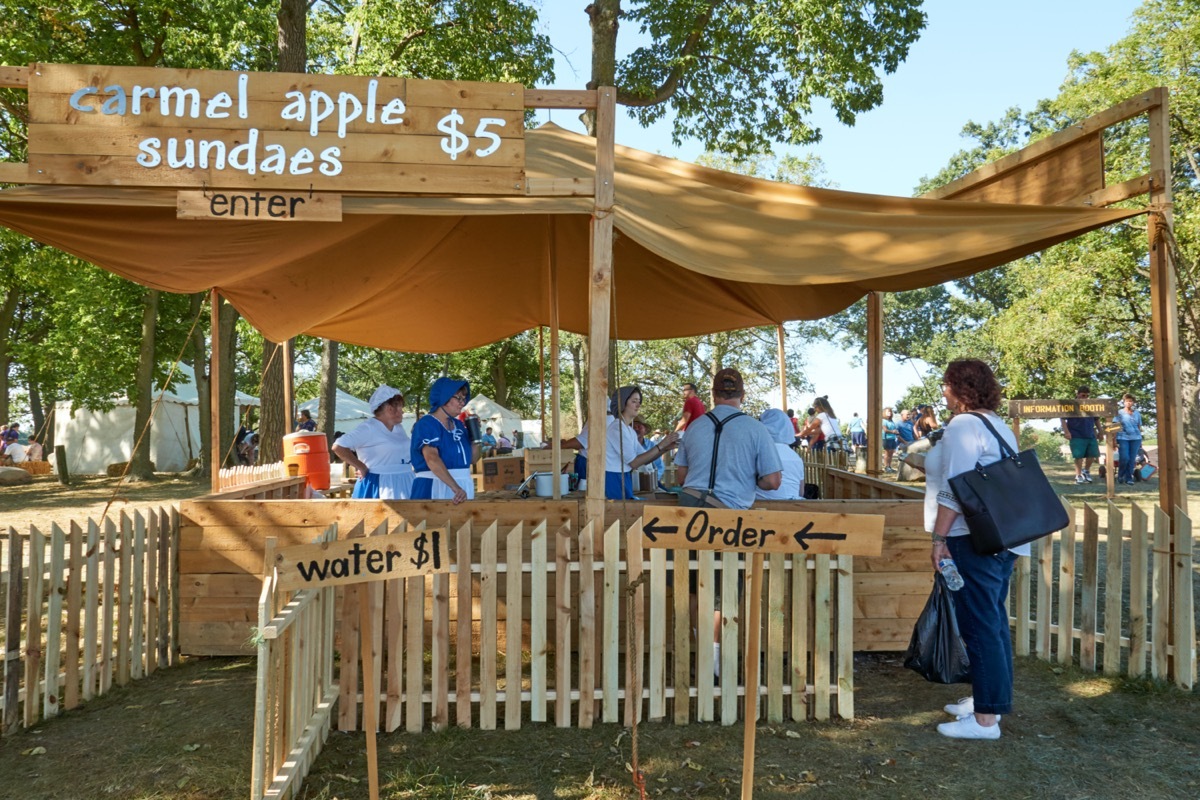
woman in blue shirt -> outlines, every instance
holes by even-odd
[[[1124,408],[1117,412],[1113,422],[1121,425],[1121,429],[1115,436],[1118,447],[1119,468],[1117,482],[1129,485],[1134,485],[1133,474],[1136,459],[1142,448],[1142,436],[1141,432],[1142,418],[1140,411],[1134,409],[1135,398],[1127,392],[1123,397]]]
[[[411,462],[416,474],[412,489],[412,499],[449,499],[456,505],[474,497],[474,482],[470,472],[471,464],[481,456],[481,443],[471,441],[465,425],[457,418],[470,399],[469,383],[461,378],[442,377],[436,380],[429,391],[429,406],[432,411],[420,418],[412,430],[411,443]]]

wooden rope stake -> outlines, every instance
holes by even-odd
[[[639,639],[636,627],[636,616],[632,611],[636,593],[646,581],[649,573],[644,571],[638,578],[628,584],[626,612],[628,633],[627,643],[628,647],[627,656],[630,662],[630,684],[627,690],[633,699],[631,730],[631,760],[633,785],[638,789],[640,800],[645,800],[645,778],[640,769],[638,747],[638,720],[641,709],[641,683],[639,679],[641,655],[638,645]]]
[[[751,574],[747,584],[746,599],[749,615],[746,649],[746,679],[744,703],[745,724],[742,787],[742,800],[750,800],[753,795],[756,723],[759,679],[759,632],[761,616],[760,589],[762,578],[763,554],[755,551],[752,556]]]

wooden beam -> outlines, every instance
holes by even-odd
[[[549,178],[526,178],[526,196],[558,197],[592,197],[595,187],[594,181],[583,178],[570,178],[553,177]]]
[[[782,322],[777,327],[777,351],[779,379],[781,390],[781,402],[780,407],[786,411],[788,407],[787,392],[787,377],[785,347],[785,328]]]
[[[527,88],[524,95],[524,104],[526,108],[592,109],[598,107],[597,90],[562,90]]]
[[[883,345],[883,325],[882,294],[874,291],[867,294],[867,388],[868,392],[867,413],[867,436],[866,471],[868,475],[877,476],[882,473],[882,412],[883,408],[882,389]]]
[[[549,440],[552,448],[552,458],[551,467],[553,475],[558,476],[562,471],[562,453],[559,444],[562,438],[561,427],[561,399],[558,363],[560,326],[559,318],[558,273],[556,235],[556,216],[548,216],[548,262],[549,276],[548,285],[550,304],[550,341],[551,427]],[[561,482],[556,478],[553,482],[552,497],[559,500],[561,493]],[[580,415],[581,409],[576,409],[576,416]],[[543,422],[543,438],[546,438]]]
[[[294,390],[294,339],[290,338],[282,342],[283,374],[283,392],[284,422],[283,429],[284,435],[291,433],[295,427]]]
[[[615,110],[616,89],[612,87],[603,87],[598,90],[596,130],[595,202],[591,226],[591,247],[589,293],[588,429],[589,433],[588,464],[588,481],[584,524],[589,521],[595,522],[597,528],[604,528],[604,494],[606,463],[606,408],[609,389],[609,343],[611,324],[611,311],[614,180]]]
[[[985,181],[993,180],[1003,174],[1051,155],[1056,150],[1084,137],[1115,124],[1165,106],[1165,89],[1152,89],[1088,118],[1065,130],[1055,133],[1003,158],[988,164],[950,183],[922,195],[925,199],[953,199],[956,194]]]
[[[1100,190],[1081,195],[1063,204],[1072,206],[1079,205],[1101,208],[1135,197],[1150,193],[1153,185],[1162,183],[1164,178],[1162,171],[1156,171],[1152,174],[1147,174],[1121,183],[1108,186]]]
[[[1170,175],[1170,136],[1166,88],[1151,90],[1159,98],[1149,117],[1150,165],[1152,172],[1161,174],[1161,180],[1151,186],[1150,203],[1157,210],[1149,216],[1149,243],[1152,322],[1158,431],[1160,506],[1168,519],[1173,519],[1175,507],[1187,509],[1186,478],[1184,463],[1182,398],[1180,376],[1180,342],[1178,324],[1177,289],[1169,243],[1173,223]]]
[[[210,291],[210,321],[211,347],[209,368],[210,420],[210,454],[211,490],[214,494],[220,490],[220,469],[222,464],[220,414],[221,381],[220,364],[220,310],[221,298],[217,289],[213,287]]]
[[[23,162],[0,162],[0,183],[9,183],[16,184],[29,183],[31,174],[27,163]]]
[[[4,66],[0,66],[0,88],[28,89],[29,67]]]

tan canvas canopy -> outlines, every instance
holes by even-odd
[[[216,287],[249,321],[275,342],[302,333],[402,351],[445,352],[478,346],[550,322],[549,270],[557,269],[561,328],[587,333],[590,237],[595,140],[548,125],[526,135],[529,186],[579,187],[580,197],[346,197],[344,221],[281,223],[177,220],[174,190],[33,186],[0,192],[0,223],[149,287],[188,293]],[[613,334],[622,340],[674,337],[826,316],[852,304],[869,291],[897,291],[928,286],[993,267],[1143,211],[908,199],[801,187],[748,178],[617,146],[616,151]]]

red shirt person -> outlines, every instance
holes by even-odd
[[[683,394],[684,400],[682,416],[676,427],[675,431],[684,431],[690,423],[705,415],[707,409],[703,401],[698,397],[695,383],[686,383],[683,387]]]

